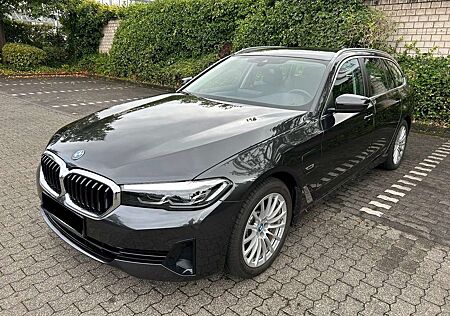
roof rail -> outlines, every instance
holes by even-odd
[[[369,48],[344,48],[340,50],[335,54],[338,55],[339,55],[346,52],[357,51],[365,51],[374,52],[386,55],[390,55],[389,54],[383,51],[375,49]]]
[[[240,54],[245,53],[252,52],[269,49],[275,49],[286,48],[283,46],[257,46],[255,47],[251,47],[242,49],[234,53],[236,56],[236,54]]]

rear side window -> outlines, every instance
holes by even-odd
[[[395,63],[389,60],[386,60],[386,62],[393,77],[395,83],[395,87],[398,87],[404,84],[404,78],[402,73],[398,67]]]
[[[340,67],[338,71],[334,85],[328,103],[329,106],[333,106],[335,103],[335,99],[341,95],[345,94],[349,94],[364,95],[364,83],[360,64],[357,58],[351,59],[343,63]]]
[[[394,80],[389,71],[386,64],[382,58],[365,58],[364,60],[368,74],[369,78],[370,91],[370,96],[374,96],[382,94],[396,87]]]

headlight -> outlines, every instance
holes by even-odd
[[[122,204],[133,206],[153,208],[157,207],[173,209],[196,209],[208,206],[220,199],[232,186],[232,182],[226,179],[210,179],[206,180],[164,183],[142,184],[122,185]]]

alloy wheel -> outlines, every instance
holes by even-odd
[[[394,146],[393,158],[393,162],[395,165],[399,164],[403,156],[406,145],[407,131],[406,126],[402,125],[399,130]]]
[[[280,245],[285,229],[288,213],[285,198],[279,193],[271,193],[263,198],[254,208],[246,224],[242,241],[242,252],[245,263],[250,267],[255,268],[259,267],[265,264],[276,251]]]

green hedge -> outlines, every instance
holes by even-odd
[[[66,35],[67,49],[72,59],[77,60],[83,56],[96,53],[98,50],[103,28],[110,19],[117,17],[117,8],[101,4],[93,0],[67,0],[61,13],[60,20],[62,26],[62,30]]]
[[[25,44],[13,43],[9,43],[4,45],[2,49],[2,59],[5,64],[10,65],[14,68],[21,70],[26,70],[42,65],[45,61],[47,57],[46,53],[43,50],[33,46]]]
[[[275,45],[295,47],[332,48],[339,49],[345,47],[368,47],[385,48],[387,39],[393,26],[380,12],[372,9],[359,0],[278,0],[272,5],[259,4],[254,14],[248,16],[239,26],[234,42],[236,48],[240,48],[263,45]]]
[[[339,48],[346,46],[360,46],[383,47],[390,25],[382,15],[364,5],[361,0],[338,0],[333,2],[322,0],[255,0],[157,0],[148,4],[133,5],[126,9],[111,50],[108,70],[113,75],[164,84],[175,82],[173,78],[187,76],[203,62],[193,62],[197,58],[211,62],[216,59],[209,56],[220,51],[222,47],[233,44],[235,50],[244,47],[262,45],[274,45]],[[166,65],[172,65],[167,70],[163,69]]]
[[[31,45],[42,49],[44,47],[58,47],[63,46],[65,41],[63,34],[50,25],[34,25],[27,23],[11,20],[6,19],[4,23],[6,38],[6,42],[13,43],[21,43]]]
[[[151,80],[154,76],[152,70],[160,65],[176,63],[178,59],[194,58],[216,52],[225,44],[231,42],[238,24],[253,8],[254,0],[157,0],[148,4],[130,6],[124,13],[124,17],[116,34],[111,52],[111,69],[114,74],[121,76],[132,76],[144,80]]]
[[[408,55],[407,53],[412,51],[408,51],[396,57],[399,62],[408,79],[408,83],[410,87],[411,97],[414,103],[414,119],[420,121],[431,123],[431,122],[449,126],[450,122],[450,56],[434,57],[431,52],[427,53],[421,53],[417,50],[414,55]]]

